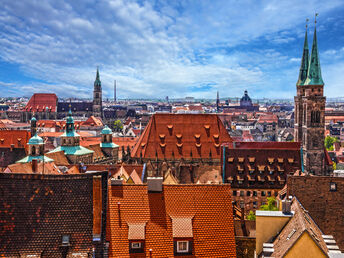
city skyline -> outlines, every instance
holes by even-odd
[[[102,1],[95,3],[91,1],[76,3],[59,2],[41,3],[12,3],[5,0],[4,8],[0,12],[0,19],[3,24],[0,42],[0,86],[2,90],[2,96],[29,96],[35,92],[54,92],[60,97],[91,97],[97,64],[100,68],[100,78],[102,82],[104,98],[113,98],[113,81],[117,80],[118,99],[132,98],[179,98],[190,96],[197,98],[215,98],[216,92],[220,91],[220,97],[229,96],[240,97],[246,88],[252,98],[292,98],[295,93],[298,70],[300,66],[306,19],[309,18],[309,47],[311,47],[314,27],[314,13],[319,12],[317,28],[320,59],[325,85],[325,96],[337,98],[343,76],[341,72],[344,67],[344,49],[341,28],[344,23],[344,18],[341,14],[344,8],[342,1],[333,1],[324,3],[310,1],[301,4],[288,2],[236,3],[217,1],[211,4],[204,2],[197,4],[190,2],[180,2],[176,4],[168,4],[147,1],[143,2]]]

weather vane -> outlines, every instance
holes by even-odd
[[[317,21],[316,19],[318,15],[318,13],[315,13],[315,23],[316,25]]]
[[[307,17],[306,22],[306,26],[305,26],[307,30],[308,27],[308,23],[309,19]]]

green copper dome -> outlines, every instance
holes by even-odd
[[[111,129],[106,125],[104,125],[106,126],[102,129],[101,134],[112,134],[113,133]]]
[[[31,120],[31,122],[36,121],[37,121],[35,117],[33,116]]]
[[[40,145],[44,143],[43,139],[36,134],[37,135],[35,135],[32,137],[30,139],[28,143],[28,144],[33,145]]]

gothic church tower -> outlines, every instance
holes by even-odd
[[[295,125],[294,129],[295,141],[302,142],[303,154],[303,163],[304,169],[307,174],[322,175],[327,175],[329,171],[328,167],[325,161],[324,136],[325,126],[325,106],[326,98],[323,94],[324,83],[322,79],[317,43],[316,26],[314,32],[313,42],[310,59],[309,58],[309,54],[307,34],[307,27],[306,31],[302,58],[298,81],[296,85],[297,89],[297,96],[294,97],[295,105]]]
[[[101,117],[102,119],[102,90],[101,83],[99,75],[99,70],[97,67],[97,71],[96,78],[94,83],[93,100],[93,115],[97,117]]]

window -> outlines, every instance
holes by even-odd
[[[250,193],[252,192],[248,191],[246,192],[247,196],[250,196],[252,194]]]
[[[237,191],[235,190],[233,190],[233,196],[237,196]]]
[[[253,208],[257,208],[257,201],[253,201]]]
[[[330,191],[336,191],[337,190],[337,186],[335,182],[331,182],[330,185]]]
[[[137,241],[130,241],[129,244],[129,253],[144,253],[144,241],[139,241],[135,240]]]
[[[261,194],[261,196],[266,196],[266,195],[265,191],[262,191]]]
[[[185,253],[189,252],[189,241],[177,241],[177,252],[180,253]]]
[[[240,196],[244,196],[244,191],[240,191]]]
[[[271,191],[268,191],[267,193],[268,197],[271,197]]]
[[[257,191],[253,191],[253,196],[257,196]]]
[[[132,242],[131,244],[131,248],[134,249],[140,249],[142,245],[141,244],[143,243],[139,242]]]

